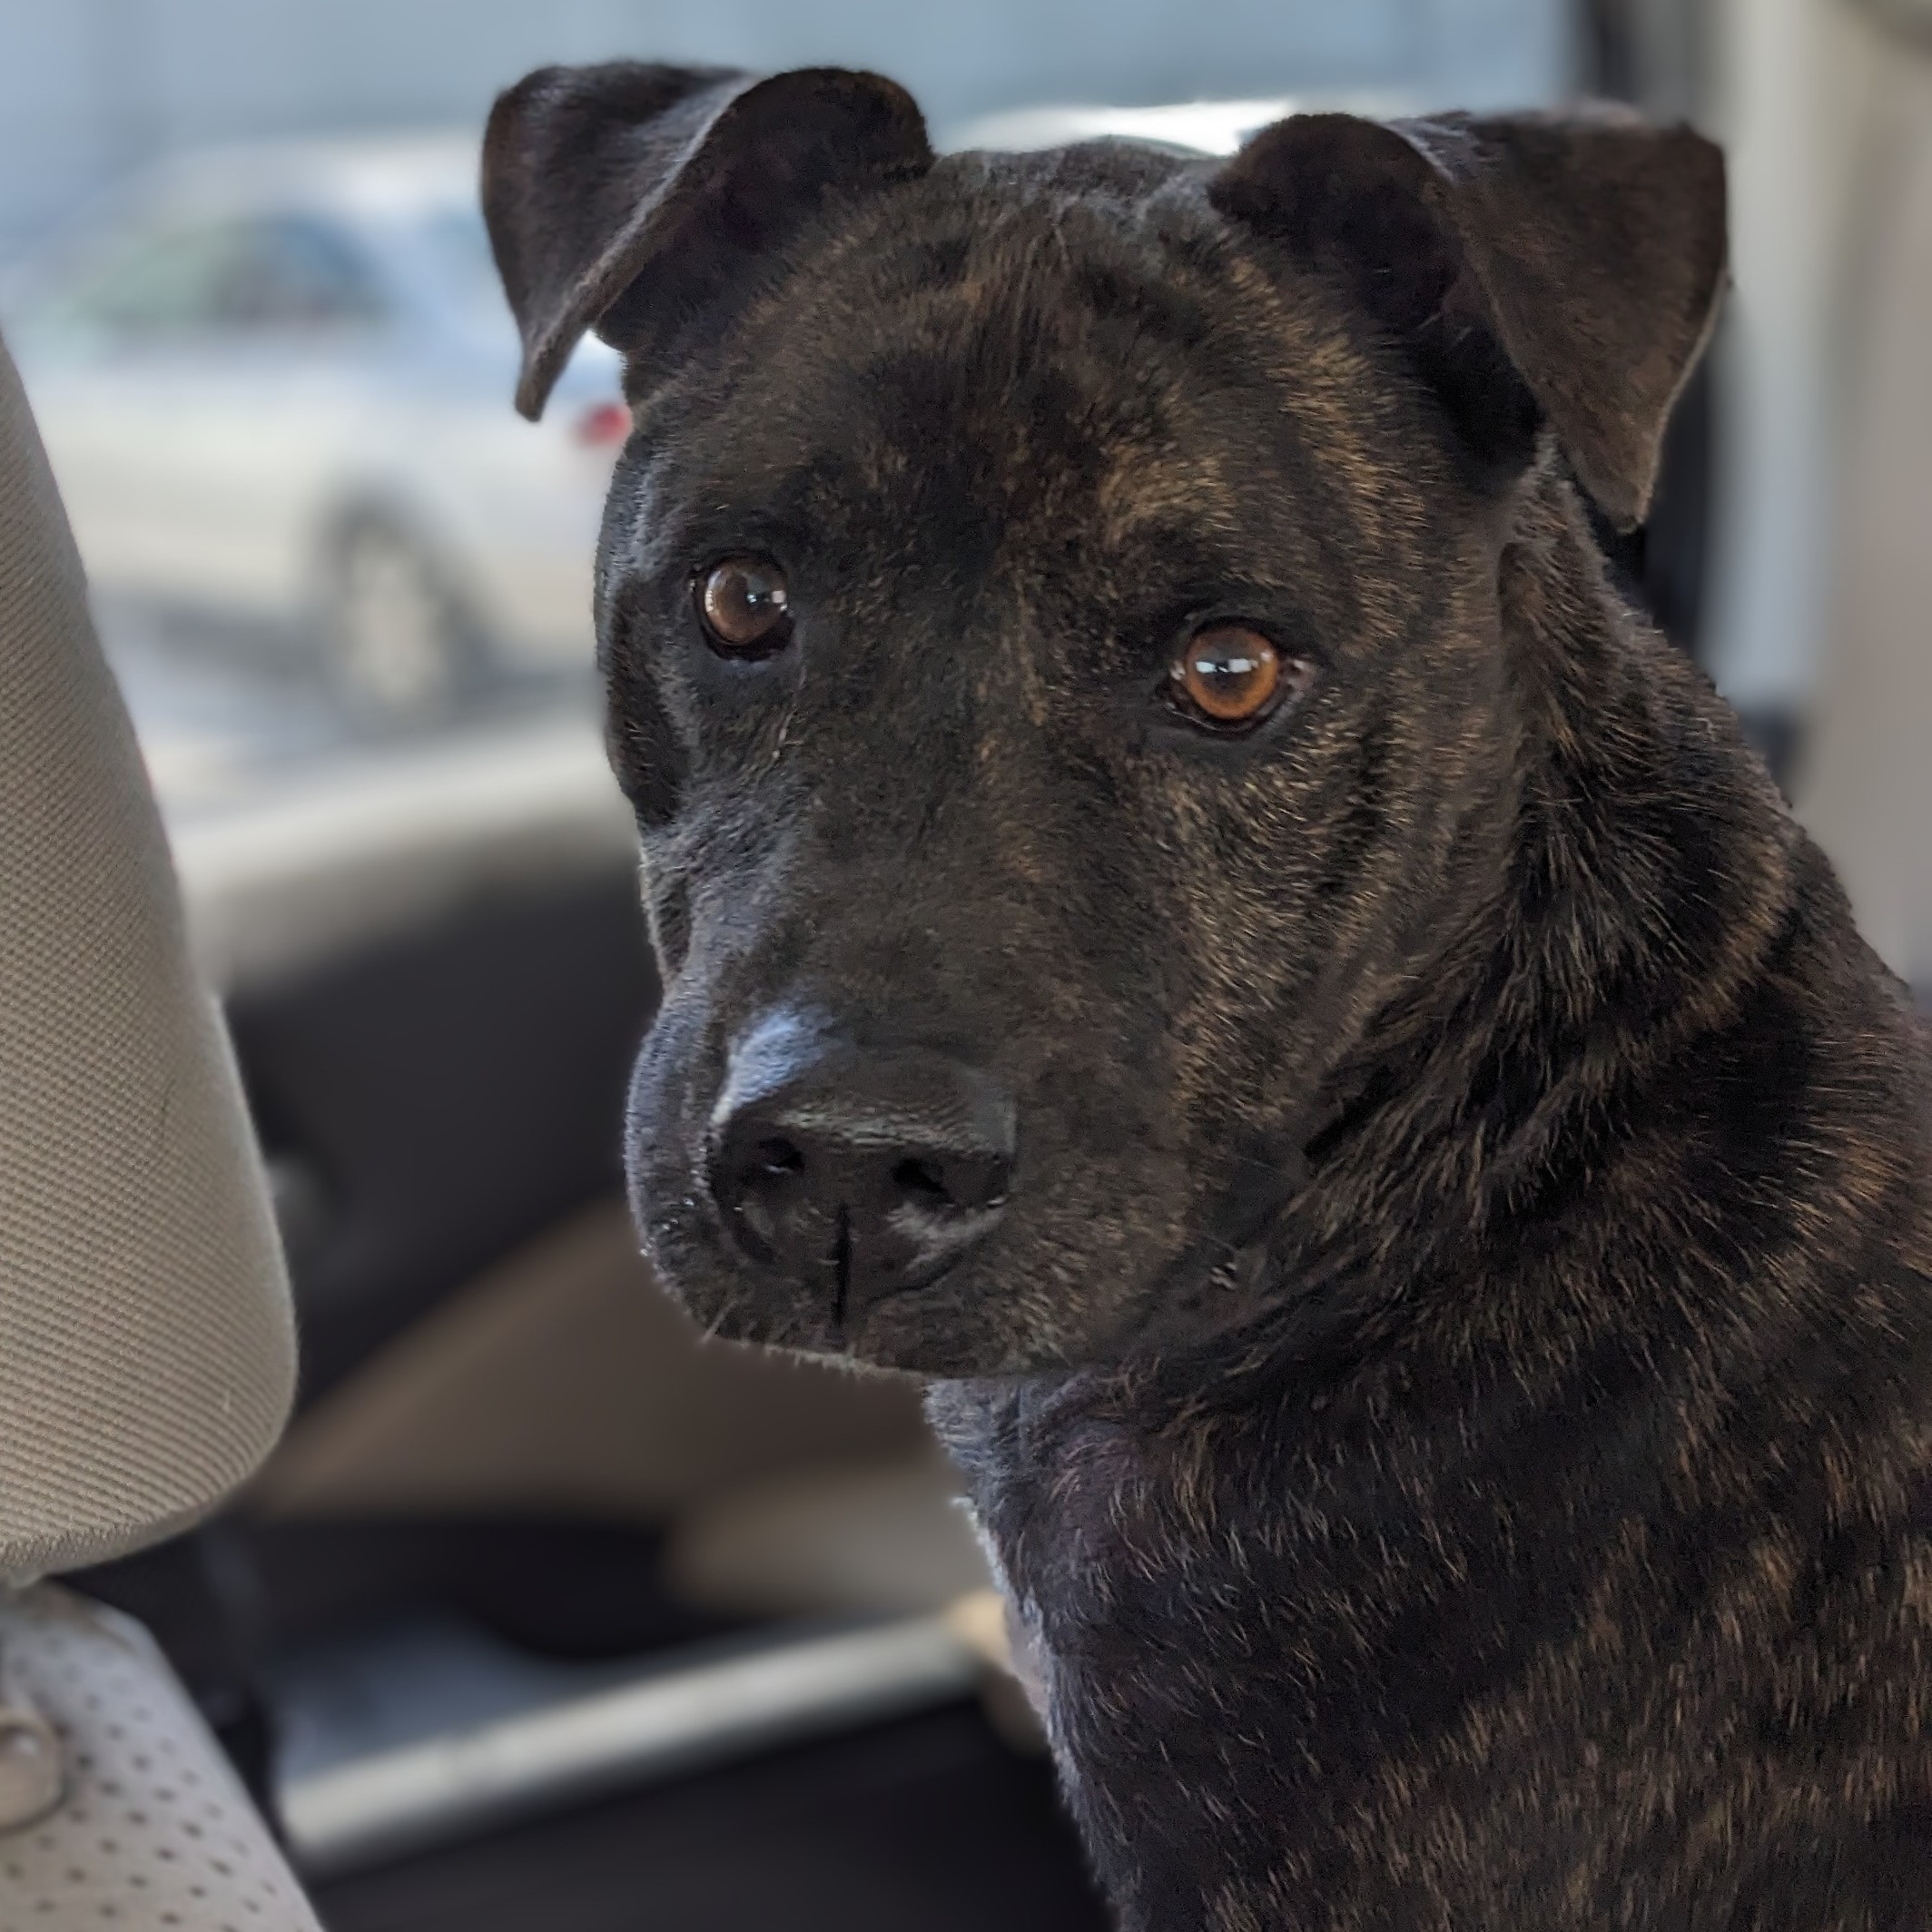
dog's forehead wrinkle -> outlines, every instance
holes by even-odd
[[[1177,528],[1219,547],[1221,580],[1305,591],[1318,579],[1341,632],[1383,641],[1400,629],[1399,574],[1348,567],[1363,547],[1405,557],[1428,534],[1416,479],[1361,458],[1365,417],[1376,409],[1375,373],[1326,305],[1298,301],[1209,234],[1180,195],[1082,199],[1054,187],[1060,163],[1044,170],[979,169],[986,191],[966,207],[930,210],[932,231],[897,235],[876,222],[833,237],[805,279],[774,298],[754,332],[771,353],[733,380],[705,441],[720,458],[705,496],[712,518],[794,531],[807,551],[833,537],[840,567],[882,578],[912,574],[964,595],[991,576],[1029,579],[1068,597],[1139,578],[1158,585]],[[1044,719],[1043,669],[1030,675],[1029,715]],[[1200,334],[1184,353],[1169,340],[1193,320]]]

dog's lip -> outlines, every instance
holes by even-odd
[[[828,1255],[821,1278],[749,1262],[738,1255],[723,1211],[708,1187],[695,1184],[679,1191],[680,1206],[702,1231],[715,1263],[729,1273],[755,1279],[767,1286],[791,1290],[809,1301],[819,1299],[829,1280],[833,1259]],[[855,1306],[837,1292],[824,1297],[829,1314],[824,1326],[832,1346],[847,1352],[876,1310],[888,1304],[898,1304],[942,1284],[970,1257],[963,1254],[948,1258],[929,1272],[922,1269],[869,1296]]]
[[[1219,1229],[1199,1235],[1148,1289],[1138,1316],[1123,1331],[1118,1343],[1121,1351],[1138,1351],[1159,1340],[1163,1321],[1177,1321],[1183,1315],[1198,1317],[1205,1308],[1217,1331],[1225,1332],[1239,1327],[1259,1311],[1255,1298],[1264,1286],[1270,1257],[1269,1237],[1277,1219],[1303,1190],[1309,1177],[1306,1162],[1297,1152],[1267,1182],[1230,1202]],[[1198,1298],[1185,1310],[1176,1305],[1191,1288]]]
[[[1160,1342],[1164,1320],[1192,1317],[1190,1336],[1198,1337],[1204,1309],[1215,1332],[1232,1332],[1261,1311],[1255,1299],[1266,1278],[1273,1226],[1307,1184],[1308,1163],[1299,1150],[1269,1167],[1265,1182],[1226,1195],[1213,1227],[1198,1235],[1146,1290],[1137,1313],[1118,1333],[1109,1354],[1142,1353]],[[879,1310],[897,1306],[949,1281],[968,1257],[961,1257],[931,1275],[914,1276],[836,1313],[829,1300],[823,1319],[823,1353],[854,1356]],[[695,1185],[680,1191],[682,1204],[704,1229],[715,1263],[734,1275],[754,1274],[766,1284],[813,1299],[820,1283],[769,1267],[754,1270],[737,1257],[720,1208],[707,1188]],[[1175,1304],[1192,1288],[1200,1297],[1186,1311]]]
[[[841,1346],[850,1349],[872,1325],[880,1309],[902,1305],[948,1282],[963,1265],[968,1257],[962,1255],[947,1260],[931,1272],[921,1271],[856,1303],[842,1296],[831,1329]]]

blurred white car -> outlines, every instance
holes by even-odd
[[[1421,101],[1414,92],[1383,87],[1232,100],[1207,100],[1132,107],[1084,104],[1039,104],[986,115],[947,130],[941,144],[949,149],[984,149],[1021,152],[1101,138],[1119,138],[1200,154],[1229,155],[1263,127],[1298,113],[1341,112],[1374,118],[1391,118],[1420,112]]]
[[[629,429],[616,355],[593,341],[578,354],[539,428],[514,415],[516,335],[495,276],[477,202],[477,143],[452,138],[289,144],[210,153],[160,169],[22,280],[2,308],[95,590],[111,597],[237,625],[314,652],[350,703],[370,715],[409,715],[439,708],[487,673],[589,667],[590,573],[599,515],[614,458]]]

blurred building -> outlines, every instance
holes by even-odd
[[[1932,981],[1932,860],[1915,857],[1932,803],[1918,787],[1932,717],[1925,558],[1932,549],[1932,426],[1924,343],[1932,331],[1927,142],[1932,142],[1932,0],[989,0],[941,9],[883,0],[0,0],[0,271],[64,232],[109,187],[154,162],[217,145],[286,136],[443,129],[469,138],[495,90],[538,63],[642,55],[770,68],[818,62],[874,66],[911,85],[941,139],[981,117],[1035,105],[1152,104],[1357,91],[1444,106],[1551,102],[1580,88],[1627,96],[1661,116],[1687,115],[1724,142],[1731,165],[1735,287],[1707,382],[1691,399],[1651,546],[1645,593],[1742,712],[1845,873],[1873,941],[1903,973]]]
[[[1847,46],[1835,48],[1841,81],[1843,160],[1827,176],[1838,192],[1823,225],[1827,241],[1813,266],[1819,364],[1826,373],[1813,389],[1815,469],[1805,480],[1821,536],[1803,616],[1811,622],[1805,749],[1795,777],[1799,812],[1838,867],[1867,939],[1932,1008],[1932,5],[1876,5]]]

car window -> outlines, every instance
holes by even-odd
[[[359,323],[377,319],[381,308],[380,291],[369,264],[348,236],[319,218],[295,215],[242,222],[227,232],[225,255],[220,260],[212,320],[214,326],[234,330],[305,329]]]
[[[376,274],[348,236],[318,217],[293,215],[164,227],[113,242],[34,318],[36,330],[53,334],[94,336],[124,343],[156,342],[213,333],[305,330],[365,322],[379,316],[382,307]]]
[[[212,325],[221,305],[225,273],[232,253],[232,233],[223,226],[173,226],[120,238],[96,255],[72,282],[47,304],[38,320],[50,332],[99,334],[119,339],[163,337],[202,330]]]

